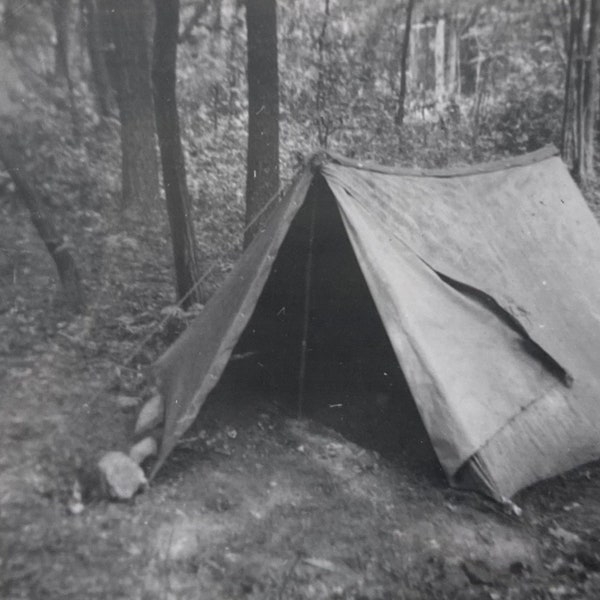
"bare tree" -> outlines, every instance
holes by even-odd
[[[598,67],[599,56],[600,10],[597,0],[571,0],[569,6],[570,25],[567,47],[567,61],[561,146],[564,158],[571,163],[574,175],[582,182],[589,182],[594,176],[594,150],[598,112],[598,105],[600,101],[600,75]]]
[[[62,235],[59,234],[51,216],[45,207],[34,187],[27,180],[19,158],[13,149],[13,145],[7,142],[5,136],[0,136],[0,162],[3,163],[11,178],[20,197],[23,201],[29,212],[31,220],[39,234],[54,262],[64,291],[66,300],[73,310],[80,312],[84,306],[84,296],[79,274],[72,254]]]
[[[159,199],[158,159],[156,148],[156,132],[150,66],[150,42],[149,35],[152,12],[147,0],[106,0],[111,16],[111,28],[114,51],[111,56],[117,78],[117,99],[121,125],[122,185],[123,207],[135,205],[158,205]]]
[[[317,130],[319,145],[323,148],[327,147],[330,130],[330,125],[329,121],[326,117],[326,98],[325,71],[326,67],[325,62],[325,51],[327,32],[330,16],[330,4],[329,0],[325,0],[324,7],[324,14],[320,32],[317,39],[318,61],[318,76],[316,84],[315,101],[315,110],[317,121]]]
[[[56,39],[54,48],[55,54],[55,76],[57,80],[64,79],[67,86],[68,96],[74,136],[78,141],[81,137],[81,129],[75,99],[75,94],[73,81],[71,73],[69,57],[70,49],[70,31],[69,33],[72,4],[71,0],[52,0],[52,13],[54,24]]]
[[[156,0],[156,26],[154,40],[154,56],[152,73],[157,130],[161,157],[164,187],[172,241],[178,298],[183,300],[184,308],[201,299],[199,293],[195,288],[198,271],[190,200],[186,180],[185,161],[181,142],[176,93],[176,77],[177,45],[179,22],[179,0]]]
[[[97,0],[82,0],[82,6],[85,18],[85,32],[92,77],[99,114],[104,117],[110,116],[115,106],[115,98],[106,58],[109,45],[109,37],[105,29],[108,18],[105,9],[103,11]]]
[[[248,109],[249,113],[248,132],[246,195],[246,222],[247,226],[244,243],[248,245],[260,227],[259,215],[266,202],[277,193],[279,186],[279,86],[277,44],[276,0],[247,0],[246,9],[248,71]]]
[[[408,55],[409,54],[412,13],[414,5],[414,0],[408,0],[406,12],[406,21],[402,46],[402,51],[400,65],[400,88],[398,98],[398,103],[395,118],[396,125],[399,126],[403,125],[405,114],[405,107],[407,87],[406,78]]]

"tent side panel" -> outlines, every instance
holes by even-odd
[[[263,230],[257,235],[223,285],[208,303],[199,317],[193,322],[179,339],[157,362],[154,367],[159,389],[165,405],[165,425],[159,455],[152,471],[152,476],[156,473],[181,436],[194,421],[207,396],[217,383],[230,357],[232,351],[250,318],[267,279],[276,256],[295,215],[304,201],[313,176],[307,169],[299,178],[272,213]]]
[[[327,164],[323,171],[339,202],[364,219],[359,228],[371,230],[368,239],[361,230],[355,237],[374,246],[366,268],[378,274],[384,292],[392,285],[382,266],[387,260],[389,273],[401,272],[408,257],[417,256],[424,267],[483,292],[508,313],[543,351],[572,376],[572,388],[566,378],[551,377],[547,362],[537,361],[537,374],[526,353],[511,352],[522,347],[523,339],[506,337],[502,360],[497,347],[486,346],[484,336],[476,343],[473,327],[456,321],[455,337],[445,336],[448,353],[422,365],[438,378],[438,388],[453,406],[451,412],[463,441],[454,436],[466,460],[470,449],[490,480],[489,486],[508,496],[522,487],[600,456],[600,382],[596,362],[600,351],[600,314],[595,307],[600,303],[600,232],[596,221],[560,159],[553,156],[536,163],[514,167],[504,172],[488,172],[445,178],[386,175]],[[404,327],[422,340],[421,355],[429,354],[444,338],[444,314],[436,314],[434,300],[418,289],[419,299],[414,299],[400,284],[393,296],[406,315]],[[458,395],[454,373],[439,366],[456,359],[457,348],[473,358],[473,371],[463,370],[461,379],[483,384],[477,397]],[[415,329],[415,315],[427,315],[422,329]],[[426,413],[422,415],[435,444],[435,431]],[[498,323],[490,319],[490,339],[496,335]],[[446,314],[456,301],[437,307]],[[479,343],[475,356],[468,349]],[[418,389],[412,391],[420,408]],[[397,259],[390,261],[390,253],[397,252]],[[404,360],[399,344],[399,361]]]
[[[549,478],[579,465],[596,459],[600,454],[600,437],[594,424],[583,415],[577,412],[558,387],[534,404],[504,427],[483,447],[476,453],[476,459],[481,461],[488,472],[493,473],[494,480],[499,496],[509,498],[520,489],[536,481]],[[463,473],[459,472],[453,482],[459,486],[463,484]]]
[[[408,247],[398,239],[383,235],[377,222],[361,201],[349,195],[336,183],[330,181],[340,207],[344,223],[363,272],[440,461],[450,477],[512,419],[550,390],[565,386],[533,356],[528,353],[523,338],[493,311],[449,286]]]

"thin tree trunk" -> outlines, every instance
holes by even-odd
[[[213,33],[210,37],[209,51],[211,56],[217,61],[223,55],[222,16],[222,4],[221,0],[212,0],[214,15],[211,28]],[[213,113],[213,133],[216,135],[219,129],[219,119],[221,112],[223,85],[219,76],[212,85]]]
[[[239,90],[238,89],[237,54],[240,46],[239,41],[238,30],[244,25],[244,20],[238,15],[243,5],[244,0],[236,0],[227,33],[229,44],[227,63],[228,79],[228,118],[230,125],[232,117],[239,111],[236,110]]]
[[[414,0],[408,0],[406,12],[406,20],[400,65],[400,86],[397,109],[395,117],[395,122],[397,126],[402,126],[404,121],[405,113],[405,107],[407,87],[406,76],[408,55],[409,55],[412,14],[414,4]]]
[[[598,105],[600,93],[600,86],[598,66],[598,36],[600,25],[600,11],[597,0],[592,0],[590,4],[589,19],[589,27],[586,60],[586,72],[584,82],[584,123],[583,127],[584,139],[583,176],[587,182],[594,177],[594,152],[596,124],[598,112]]]
[[[329,132],[329,123],[324,115],[324,111],[326,102],[325,77],[325,61],[324,56],[325,42],[330,14],[330,5],[329,0],[325,0],[325,4],[324,17],[319,37],[317,41],[318,51],[318,77],[316,87],[316,95],[315,109],[317,120],[317,128],[319,145],[323,148],[327,147]]]
[[[115,105],[115,97],[108,70],[106,58],[107,47],[109,43],[102,26],[102,16],[96,0],[83,0],[86,29],[86,40],[98,112],[103,117],[109,117],[113,112]]]
[[[437,19],[435,34],[434,59],[435,85],[435,95],[436,103],[441,104],[444,99],[446,90],[445,85],[445,19],[441,16]]]
[[[117,80],[117,101],[119,109],[121,128],[122,172],[122,196],[124,208],[135,206],[159,206],[158,158],[156,148],[156,131],[150,68],[150,45],[148,37],[152,15],[148,3],[144,0],[106,0],[111,16],[113,41],[115,48],[114,57]]]
[[[570,0],[569,11],[570,21],[567,47],[567,60],[565,82],[565,88],[563,104],[563,110],[561,130],[561,154],[564,160],[570,161],[568,140],[569,134],[569,125],[572,115],[572,99],[573,77],[574,49],[576,33],[576,0]]]
[[[172,241],[178,298],[183,300],[183,307],[202,301],[199,291],[193,289],[198,276],[198,268],[190,202],[186,180],[185,161],[181,141],[176,95],[176,75],[177,45],[179,21],[179,0],[156,0],[156,26],[154,40],[153,83],[157,130],[162,164],[163,180]]]
[[[580,0],[579,5],[579,12],[576,33],[576,76],[575,99],[575,142],[574,171],[577,178],[581,181],[584,175],[583,171],[584,167],[583,159],[585,150],[584,141],[584,88],[585,70],[584,66],[585,49],[584,39],[586,8],[586,0]]]
[[[246,230],[244,242],[246,247],[260,229],[262,219],[259,215],[267,202],[277,194],[279,186],[279,88],[277,42],[276,0],[247,0],[246,9],[248,67],[248,108],[249,112],[246,193]]]
[[[55,59],[55,64],[54,73],[57,80],[64,79],[67,85],[68,97],[74,136],[78,142],[81,138],[81,129],[79,117],[76,105],[74,86],[70,70],[69,55],[70,36],[69,35],[69,23],[72,5],[70,0],[52,0],[52,12],[55,30],[56,42],[54,47]]]
[[[4,165],[14,184],[19,195],[28,209],[32,222],[55,263],[65,296],[67,302],[73,310],[80,312],[84,306],[84,297],[81,282],[74,258],[63,238],[58,232],[52,219],[35,190],[24,177],[24,171],[20,166],[20,161],[6,141],[0,137],[0,160]]]
[[[457,92],[457,76],[458,54],[458,44],[455,17],[451,21],[449,35],[448,58],[448,65],[446,87],[448,93],[453,97]]]

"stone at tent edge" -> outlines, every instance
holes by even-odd
[[[137,463],[124,453],[116,451],[112,451],[105,454],[98,463],[98,468],[100,475],[102,491],[109,497],[116,500],[129,500],[139,491],[147,485],[147,480],[143,471]]]
[[[161,395],[157,394],[145,403],[140,412],[135,427],[135,434],[136,436],[149,431],[160,424],[164,418],[164,404]]]
[[[148,457],[156,455],[158,450],[158,446],[154,437],[148,436],[132,446],[129,452],[129,456],[133,461],[139,465],[141,465]]]

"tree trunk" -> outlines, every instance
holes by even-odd
[[[103,26],[103,16],[96,0],[83,0],[83,7],[85,16],[87,48],[90,61],[91,71],[95,93],[98,112],[102,117],[109,117],[112,113],[115,106],[115,100],[113,88],[109,74],[106,57],[109,41]]]
[[[326,148],[328,141],[330,125],[329,119],[327,118],[325,109],[327,92],[325,84],[325,59],[324,55],[326,35],[330,16],[330,5],[329,0],[325,0],[323,24],[317,41],[318,53],[318,75],[315,94],[316,100],[315,105],[315,109],[317,124],[318,141],[321,148]]]
[[[239,79],[238,70],[238,63],[237,56],[240,51],[239,31],[243,25],[243,19],[239,18],[238,15],[246,0],[236,0],[227,33],[229,45],[227,61],[228,81],[228,120],[231,125],[231,119],[239,113],[239,96],[238,83]]]
[[[561,151],[562,157],[566,162],[570,162],[572,158],[571,154],[569,141],[571,136],[569,127],[572,116],[573,99],[572,95],[573,83],[574,49],[576,33],[575,4],[576,0],[570,0],[569,12],[570,18],[569,31],[566,49],[567,60],[565,82],[564,87],[563,110],[561,129]]]
[[[277,38],[276,0],[247,0],[246,7],[248,74],[248,109],[249,113],[248,132],[246,195],[246,229],[244,243],[248,245],[260,228],[261,222],[261,212],[269,200],[278,193],[279,183],[279,92]]]
[[[117,78],[117,97],[121,126],[122,174],[122,193],[123,207],[128,208],[135,205],[158,206],[159,198],[158,161],[156,147],[155,120],[150,69],[150,48],[148,34],[152,17],[150,8],[145,0],[106,0],[111,16],[111,25],[114,47],[114,65]]]
[[[397,126],[402,126],[404,121],[405,113],[406,92],[407,90],[406,77],[408,56],[409,54],[412,13],[414,4],[414,0],[408,0],[406,12],[406,19],[401,58],[400,65],[400,87],[398,99],[398,104],[395,117],[395,122]]]
[[[585,151],[584,142],[584,90],[585,68],[585,44],[584,40],[586,9],[586,0],[580,0],[579,5],[579,11],[576,32],[576,63],[575,112],[575,140],[574,171],[577,177],[580,181],[584,181],[584,155]]]
[[[198,277],[198,268],[189,195],[186,182],[185,161],[181,141],[176,95],[176,75],[177,45],[179,21],[179,0],[156,0],[156,26],[154,39],[153,82],[157,130],[162,164],[163,180],[172,241],[178,298],[186,309],[190,304],[201,301],[199,290],[195,289],[195,283]]]
[[[600,94],[600,84],[598,66],[598,41],[600,25],[600,8],[597,0],[592,0],[590,4],[588,41],[587,45],[586,68],[584,84],[584,119],[583,134],[584,156],[582,160],[583,166],[583,179],[589,182],[594,176],[594,150],[599,98]]]
[[[67,302],[73,310],[80,312],[84,306],[84,297],[80,277],[73,256],[63,238],[58,232],[50,215],[46,210],[36,191],[28,182],[23,175],[24,171],[20,166],[20,160],[14,154],[10,144],[0,137],[0,160],[4,165],[10,176],[19,195],[29,211],[31,220],[55,263],[65,296]]]
[[[571,162],[573,175],[582,183],[589,183],[595,176],[594,168],[595,138],[600,98],[600,75],[598,71],[599,64],[600,10],[597,0],[571,0],[569,5],[570,21],[570,31],[567,56],[567,65],[565,83],[564,110],[561,137],[563,156]]]
[[[450,24],[448,51],[448,63],[446,87],[447,92],[453,97],[457,94],[457,77],[458,55],[458,35],[456,29],[456,25],[455,18],[453,18]]]
[[[446,91],[445,82],[445,19],[440,16],[437,21],[436,25],[435,34],[434,59],[435,85],[435,98],[438,105],[442,103],[444,99]]]
[[[54,74],[57,81],[62,79],[66,82],[70,112],[72,121],[74,138],[78,141],[81,139],[81,128],[75,100],[75,95],[73,81],[71,76],[69,60],[69,24],[72,5],[70,0],[52,0],[52,12],[55,30],[56,42],[54,47],[55,57],[55,63]]]

